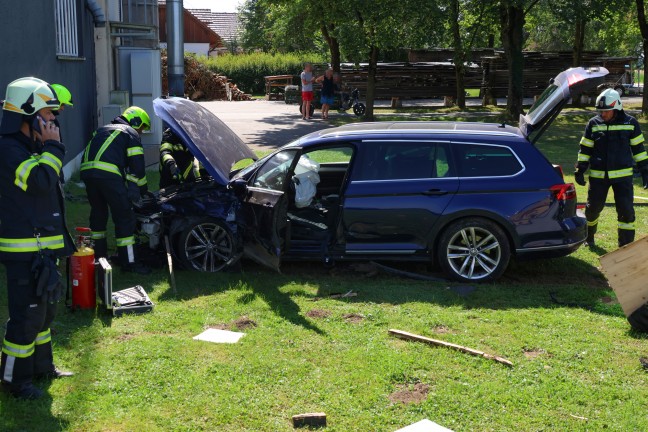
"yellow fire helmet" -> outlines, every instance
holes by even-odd
[[[51,86],[54,90],[59,101],[61,105],[65,105],[73,107],[73,102],[71,92],[64,86],[60,84],[51,84]]]
[[[149,116],[146,111],[139,107],[135,106],[131,106],[124,111],[122,115],[129,123],[133,128],[138,129],[141,127],[144,130],[149,130],[151,124]]]

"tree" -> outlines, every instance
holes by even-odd
[[[646,13],[645,9],[644,0],[636,0],[637,9],[638,21],[639,28],[643,39],[643,48],[644,70],[644,89],[642,103],[642,114],[648,114],[648,93],[645,89],[645,77],[647,76],[648,70],[646,59],[648,58],[648,23],[646,20]]]
[[[516,119],[523,111],[523,87],[524,59],[523,55],[524,39],[524,30],[525,18],[528,13],[539,0],[530,0],[528,3],[523,0],[501,0],[499,6],[502,44],[507,58],[508,74],[508,87],[506,113],[512,119]]]

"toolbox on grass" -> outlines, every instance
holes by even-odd
[[[97,291],[101,301],[108,311],[112,311],[113,316],[120,316],[126,313],[142,313],[150,311],[154,308],[154,304],[150,299],[142,286],[139,285],[119,291],[113,292],[112,287],[112,268],[106,258],[99,258],[96,271],[97,279]]]

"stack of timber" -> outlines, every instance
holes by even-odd
[[[220,75],[209,70],[193,56],[185,56],[184,61],[185,83],[185,94],[192,100],[230,100],[237,101],[252,100],[251,95],[245,93],[239,89],[236,85],[231,83],[226,76]],[[163,56],[161,60],[162,66],[162,94],[168,94],[167,73],[167,57]]]

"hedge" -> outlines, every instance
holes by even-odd
[[[263,77],[271,75],[299,75],[305,62],[318,63],[325,63],[326,59],[319,54],[305,53],[272,54],[268,53],[251,53],[249,54],[224,54],[214,58],[200,57],[200,61],[204,62],[207,67],[214,72],[226,76],[242,90],[247,93],[258,94],[263,94],[265,82]]]

